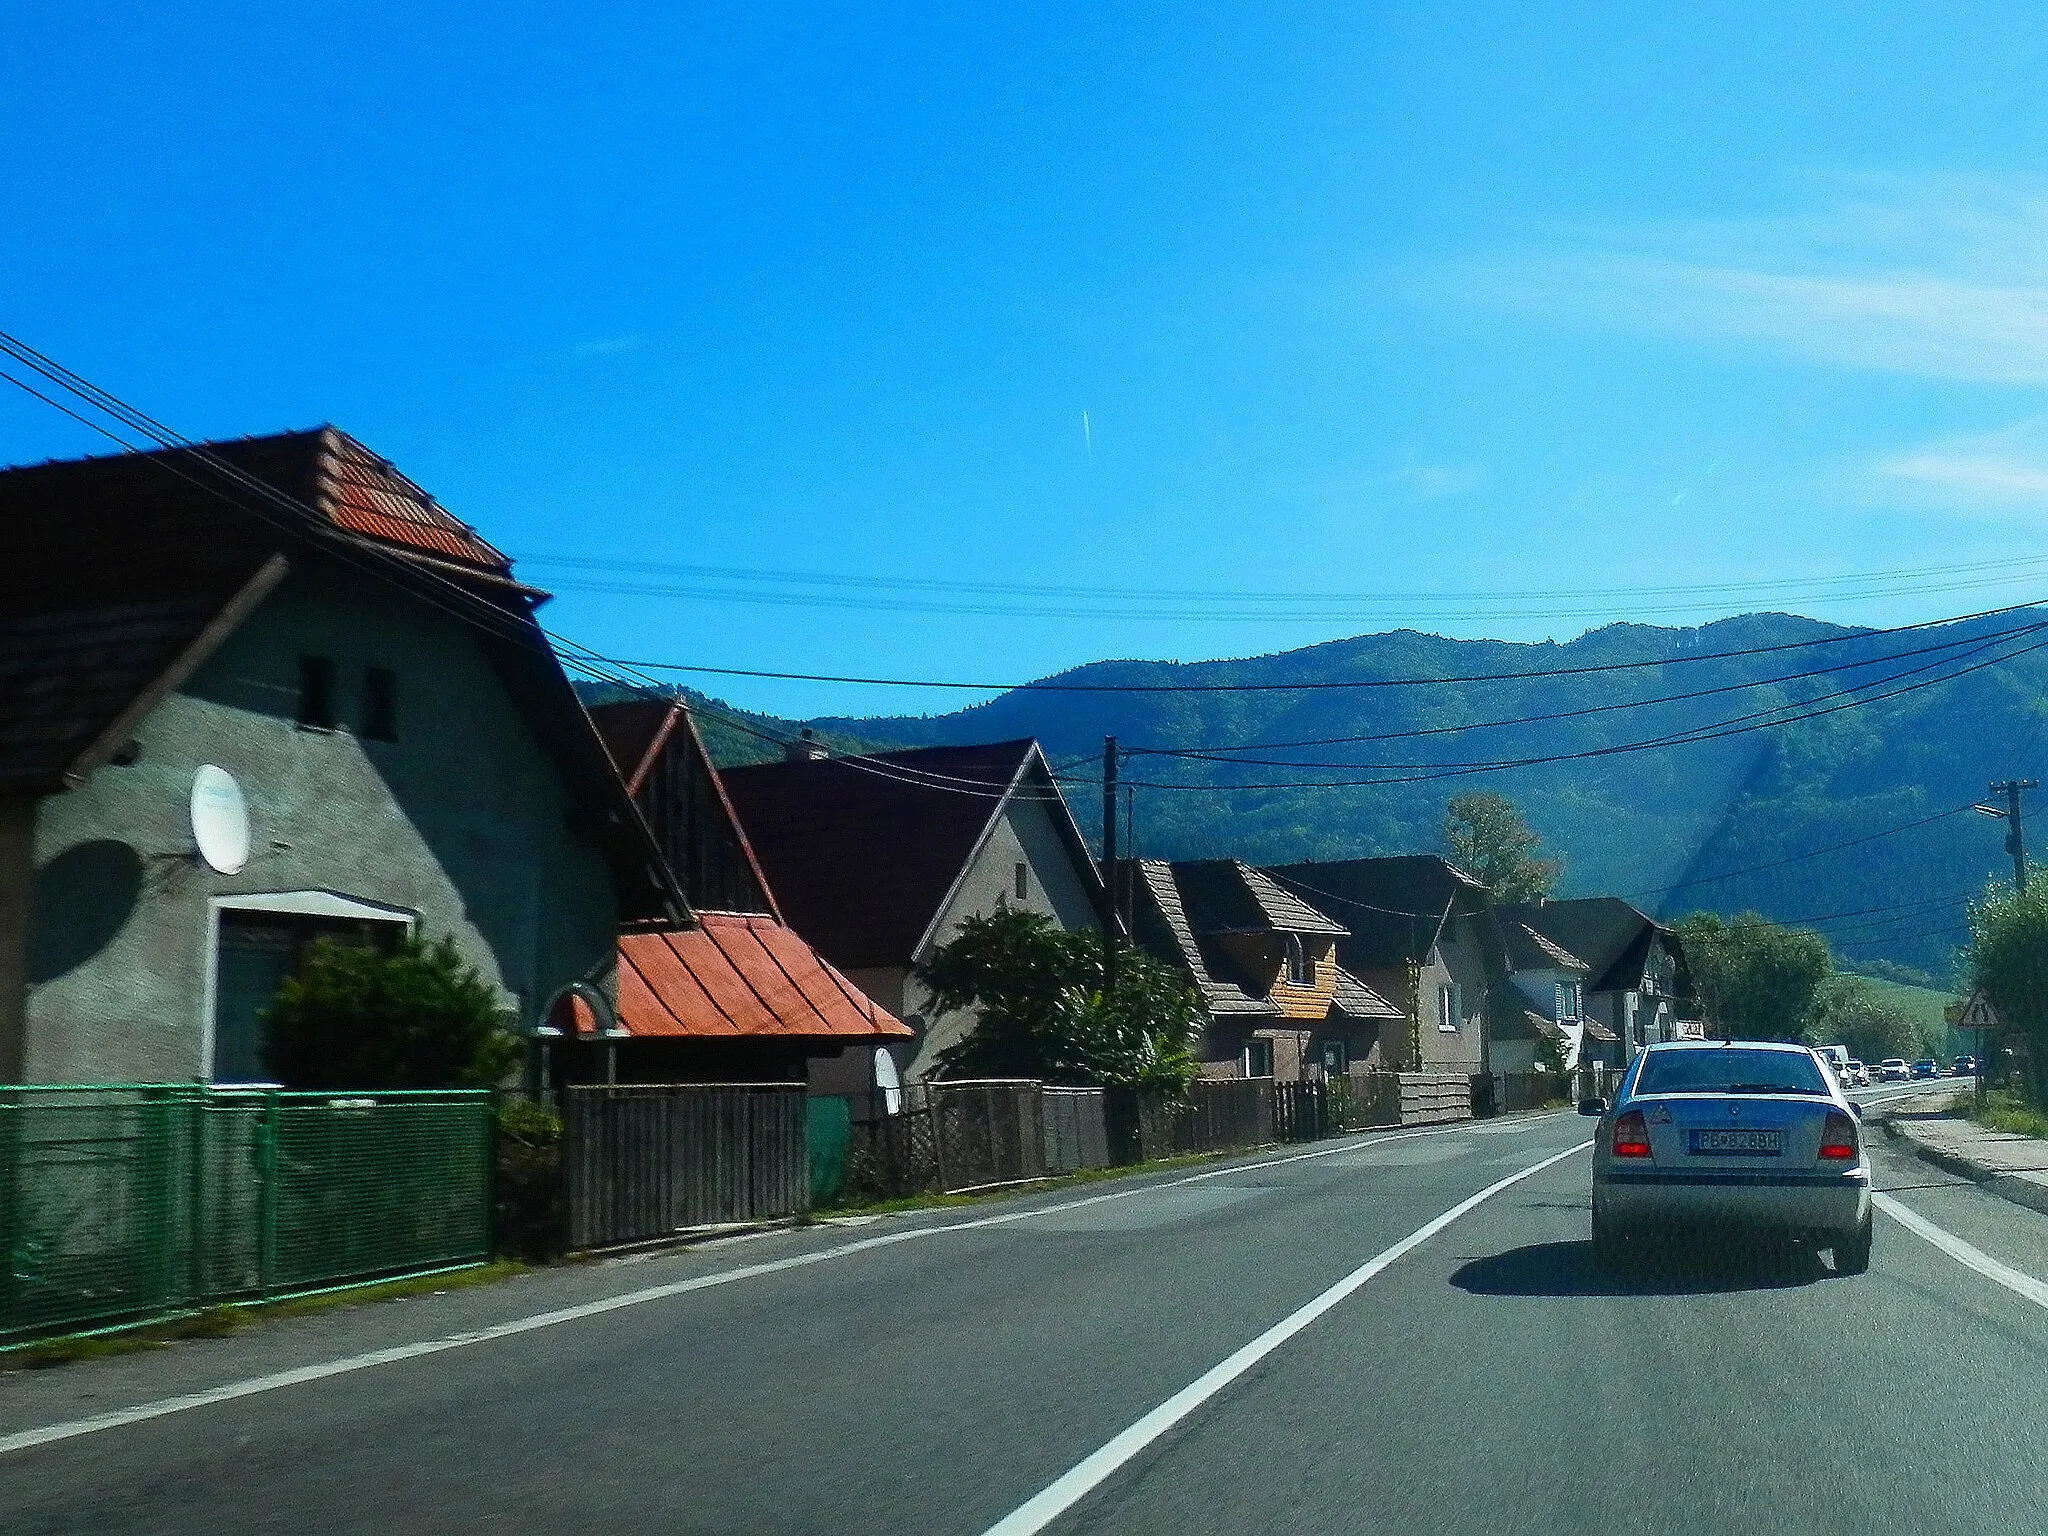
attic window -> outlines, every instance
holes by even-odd
[[[1289,933],[1285,935],[1285,952],[1288,982],[1296,985],[1309,986],[1315,983],[1314,965],[1299,934]]]
[[[335,664],[329,656],[301,655],[298,662],[298,688],[296,723],[301,727],[320,730],[333,730],[337,724],[335,704]]]
[[[1014,864],[1014,893],[1017,900],[1029,899],[1029,865],[1023,861]]]
[[[394,742],[398,739],[397,718],[397,675],[389,668],[371,666],[365,669],[361,705],[360,736],[366,739]]]

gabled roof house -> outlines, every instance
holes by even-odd
[[[313,939],[382,943],[405,931],[450,939],[498,990],[506,1019],[532,1030],[569,991],[609,995],[621,925],[688,922],[689,911],[534,615],[546,595],[516,579],[509,560],[389,463],[334,427],[193,447],[0,471],[0,477],[0,1081],[258,1080],[264,1076],[261,1012]]]
[[[1379,1062],[1389,1069],[1476,1073],[1489,1070],[1488,1051],[1494,1040],[1528,1037],[1531,1031],[1508,983],[1510,966],[1485,885],[1435,854],[1292,864],[1265,870],[1281,886],[1344,925],[1347,931],[1335,944],[1339,964],[1391,1003],[1403,1017],[1381,1028]]]
[[[1501,909],[1504,917],[1522,923],[1583,959],[1587,967],[1584,1011],[1599,1057],[1620,1065],[1648,1043],[1679,1038],[1679,1025],[1692,1016],[1691,986],[1680,939],[1676,931],[1615,896],[1548,900]]]
[[[1205,1077],[1270,1076],[1283,1080],[1336,1075],[1377,1064],[1382,1027],[1404,1022],[1403,1012],[1338,964],[1336,947],[1348,930],[1262,872],[1233,859],[1195,861],[1135,860],[1126,864],[1134,897],[1130,918],[1132,938],[1156,957],[1185,972],[1207,1001],[1210,1021],[1200,1053]]]
[[[595,1010],[567,1009],[556,1022],[565,1039],[564,1075],[634,1081],[768,1081],[805,1078],[807,1061],[851,1051],[863,1073],[871,1068],[873,1051],[912,1032],[860,990],[787,924],[684,702],[661,697],[598,705],[590,712],[697,920],[689,927],[629,929],[618,938],[618,992],[609,1030]]]
[[[896,1067],[911,1081],[939,1070],[938,1056],[973,1027],[972,1014],[937,1015],[911,973],[970,917],[1009,907],[1043,912],[1068,929],[1099,928],[1108,920],[1107,900],[1096,866],[1036,742],[1018,741],[839,757],[807,741],[792,744],[784,761],[723,770],[722,780],[786,921],[863,992],[916,1031],[913,1040],[893,1049]],[[815,1063],[811,1083],[820,1092],[862,1092],[875,1086],[872,1076],[856,1079],[846,1064]]]

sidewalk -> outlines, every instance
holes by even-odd
[[[1961,1118],[1894,1113],[1883,1118],[1887,1133],[1925,1161],[1973,1182],[2011,1201],[2048,1214],[2048,1141],[1992,1130]]]

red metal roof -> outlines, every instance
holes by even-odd
[[[747,1037],[909,1037],[914,1033],[861,992],[793,931],[768,915],[702,912],[694,930],[625,934],[619,941],[618,1019],[631,1037]]]

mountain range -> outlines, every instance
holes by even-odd
[[[730,722],[780,738],[805,725],[842,751],[1037,737],[1055,763],[1071,763],[1070,795],[1085,828],[1096,828],[1102,737],[1119,738],[1138,854],[1274,862],[1438,850],[1447,798],[1481,788],[1508,795],[1565,868],[1558,895],[1621,894],[1659,915],[1752,909],[1827,932],[1846,964],[1950,975],[1967,899],[2008,869],[2001,824],[1970,812],[1989,782],[2037,769],[2048,739],[2048,610],[2022,609],[1903,629],[1854,629],[1787,614],[1754,614],[1687,628],[1616,623],[1562,644],[1459,640],[1407,630],[1361,636],[1263,656],[1192,663],[1106,661],[1085,665],[948,714],[782,721],[695,696],[712,752],[725,762],[758,760],[776,748]]]

